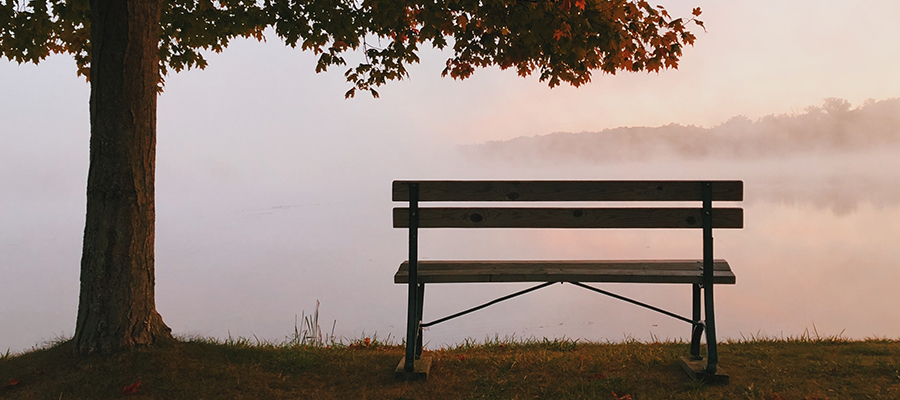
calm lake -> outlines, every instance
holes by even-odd
[[[726,338],[814,335],[853,338],[900,337],[900,319],[895,305],[900,303],[900,162],[895,145],[860,151],[797,154],[787,157],[737,161],[689,161],[672,158],[638,162],[590,163],[580,161],[524,163],[479,160],[450,145],[419,148],[417,154],[401,160],[390,146],[356,145],[336,160],[311,148],[298,155],[280,147],[258,148],[225,143],[217,152],[186,142],[161,144],[164,150],[179,149],[159,163],[157,242],[157,307],[176,334],[280,341],[293,331],[296,315],[313,312],[318,299],[321,329],[346,339],[375,335],[399,341],[404,333],[406,286],[392,284],[392,275],[406,255],[406,230],[392,228],[390,188],[393,179],[739,179],[745,182],[745,229],[715,231],[716,257],[729,259],[738,284],[719,287],[716,292],[719,337]],[[84,207],[83,192],[75,182],[56,192],[30,191],[4,203],[0,263],[11,268],[0,282],[3,301],[0,305],[0,347],[21,351],[49,338],[72,335],[77,302],[78,272]],[[426,346],[436,348],[469,338],[504,337],[545,337],[608,341],[688,338],[688,324],[569,285],[556,285],[429,329]],[[701,232],[670,230],[427,230],[420,234],[420,257],[465,259],[700,258]],[[424,319],[435,319],[528,286],[513,284],[428,285]],[[690,286],[608,284],[603,288],[688,315]]]

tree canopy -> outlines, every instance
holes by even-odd
[[[683,46],[693,44],[696,38],[688,29],[690,22],[702,26],[699,8],[695,8],[689,18],[673,18],[662,5],[652,6],[645,0],[241,0],[163,0],[160,18],[159,67],[161,78],[171,71],[206,67],[203,51],[221,52],[235,37],[251,37],[265,41],[264,31],[269,28],[288,45],[318,54],[317,72],[346,64],[346,52],[360,52],[364,60],[344,72],[352,87],[346,94],[350,98],[359,90],[368,91],[377,96],[376,88],[390,80],[403,79],[407,74],[407,66],[417,61],[421,45],[453,49],[442,75],[460,79],[468,78],[477,68],[495,65],[503,69],[513,68],[521,76],[537,74],[552,87],[564,82],[577,86],[590,82],[593,70],[613,74],[619,71],[658,71],[665,68],[677,68]],[[0,53],[11,61],[37,63],[52,53],[73,54],[80,75],[88,77],[91,56],[90,29],[90,2],[86,0],[0,0]]]

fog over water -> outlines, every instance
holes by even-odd
[[[740,116],[709,129],[674,125],[651,128],[620,128],[592,133],[560,133],[463,146],[462,150],[472,162],[553,171],[541,176],[573,176],[583,179],[601,178],[740,179],[745,181],[745,230],[716,230],[716,257],[728,258],[737,276],[737,286],[722,286],[717,292],[720,335],[736,338],[760,334],[772,336],[799,335],[806,331],[854,338],[899,336],[900,322],[895,307],[900,297],[894,288],[900,277],[900,251],[895,244],[900,235],[900,147],[899,100],[869,102],[852,110],[843,100],[827,99],[825,109],[811,106],[804,114],[768,116],[752,121]],[[565,322],[528,325],[537,336],[552,334],[599,339],[667,337],[685,338],[686,332],[679,322],[641,310],[634,310],[609,299],[591,299],[592,294],[570,293],[563,295],[584,301],[575,312],[547,312]],[[700,234],[673,232],[596,232],[549,232],[535,235],[524,248],[589,257],[598,254],[610,258],[700,257]],[[619,290],[688,311],[688,288],[665,289],[664,295],[642,286]],[[635,320],[622,324],[621,317],[632,315]],[[826,110],[837,103],[841,108]]]
[[[588,86],[548,88],[536,79],[489,67],[463,82],[439,78],[449,53],[422,51],[420,64],[409,66],[409,79],[380,88],[381,98],[342,99],[348,87],[340,69],[315,75],[316,55],[287,48],[274,39],[266,43],[236,39],[222,54],[208,54],[209,68],[170,75],[159,99],[157,169],[156,289],[158,310],[176,334],[281,340],[293,331],[295,315],[312,311],[319,300],[321,326],[346,339],[375,334],[397,338],[404,333],[406,287],[393,284],[393,274],[406,255],[406,231],[391,227],[390,182],[399,179],[742,179],[745,183],[745,229],[716,231],[716,256],[730,260],[738,283],[716,289],[720,336],[799,335],[808,330],[854,338],[899,336],[900,270],[900,131],[899,26],[900,1],[776,1],[666,0],[670,14],[687,16],[700,6],[707,31],[686,50],[678,68],[655,74],[595,75]],[[89,143],[89,86],[76,75],[72,58],[52,55],[38,67],[0,61],[0,352],[25,350],[44,340],[73,334],[77,306]],[[688,324],[568,285],[556,285],[430,329],[425,336],[430,347],[489,336],[552,337],[609,340],[688,337]],[[699,258],[700,232],[657,230],[426,230],[420,236],[422,258]],[[433,319],[514,291],[527,285],[429,285],[424,318]],[[689,314],[689,286],[606,285],[607,289]]]
[[[897,143],[886,139],[876,145],[810,150],[803,143],[770,157],[715,157],[678,152],[678,139],[665,139],[675,148],[636,152],[638,158],[589,159],[590,150],[576,142],[590,135],[551,135],[464,146],[435,144],[398,156],[405,140],[373,136],[352,147],[341,147],[343,137],[327,137],[324,148],[341,148],[339,155],[303,147],[303,138],[275,129],[255,132],[256,137],[226,136],[211,142],[187,136],[161,139],[157,204],[157,300],[160,313],[177,334],[281,340],[292,331],[295,313],[310,312],[321,301],[321,319],[326,330],[335,321],[335,335],[348,338],[370,335],[403,337],[406,287],[392,284],[392,275],[406,255],[406,232],[391,225],[390,183],[395,179],[742,179],[745,183],[745,229],[716,231],[716,257],[728,258],[737,276],[737,284],[716,290],[720,337],[737,338],[753,335],[796,336],[814,328],[821,334],[854,338],[899,336],[900,321],[892,304],[900,304],[900,251],[895,243],[900,234],[900,163]],[[83,173],[83,159],[60,156],[54,145],[44,142],[46,162],[70,162],[72,167],[43,169],[41,162],[29,161],[37,168],[4,177],[18,198],[4,197],[1,263],[11,267],[16,280],[2,280],[3,319],[2,344],[15,350],[27,348],[43,338],[71,335],[75,313],[83,208],[81,181],[64,176]],[[438,347],[468,338],[503,337],[562,337],[596,340],[688,338],[687,324],[567,285],[556,285],[428,330],[429,346]],[[480,259],[571,259],[700,258],[700,232],[667,230],[425,230],[420,235],[421,258]],[[515,284],[431,285],[427,288],[425,318],[431,320],[528,286]],[[606,289],[689,314],[689,285],[605,285]],[[646,144],[684,127],[638,128]],[[692,141],[703,135],[714,136],[731,122],[687,136]],[[885,137],[897,137],[899,124],[884,126]],[[520,157],[536,148],[552,148],[551,152]],[[853,110],[897,104],[893,99]],[[30,178],[47,183],[37,187],[27,183]],[[79,137],[63,147],[84,145]],[[577,155],[567,156],[566,148],[578,148]],[[714,144],[726,152],[727,139]],[[816,121],[816,130],[832,126]]]

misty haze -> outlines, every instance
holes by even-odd
[[[862,203],[878,206],[892,206],[900,202],[900,187],[896,170],[890,167],[900,140],[900,99],[869,100],[854,109],[846,99],[828,98],[819,106],[811,106],[799,113],[770,115],[754,120],[737,115],[723,123],[710,128],[673,124],[657,127],[623,127],[595,132],[567,133],[563,132],[462,146],[461,150],[474,161],[523,166],[567,165],[575,168],[591,165],[599,166],[635,162],[648,163],[712,163],[717,166],[754,163],[749,179],[765,177],[758,186],[747,191],[748,198],[787,203],[797,202],[818,207],[828,207],[838,213],[848,213]]]
[[[900,177],[898,101],[893,99],[853,106],[832,99],[798,113],[751,119],[735,117],[711,128],[671,125],[652,128],[616,128],[595,133],[555,134],[460,146],[419,142],[416,150],[398,158],[397,149],[409,148],[412,135],[358,136],[350,147],[344,134],[319,135],[319,148],[341,148],[337,156],[308,147],[294,127],[218,136],[216,128],[193,126],[190,118],[175,121],[193,134],[161,139],[158,186],[157,307],[176,334],[281,340],[293,330],[294,315],[311,311],[321,300],[321,322],[339,337],[352,338],[373,334],[398,340],[404,335],[406,286],[391,282],[397,267],[406,257],[406,230],[391,228],[390,185],[394,179],[739,179],[745,181],[745,229],[716,231],[716,255],[730,260],[738,284],[717,289],[718,334],[724,339],[754,335],[797,336],[808,330],[851,338],[896,337],[900,324],[892,305],[900,303],[897,239],[900,235]],[[13,267],[14,280],[0,279],[3,321],[2,344],[16,352],[45,339],[72,334],[83,211],[83,137],[73,137],[48,145],[39,137],[21,146],[45,146],[45,157],[65,167],[53,170],[43,168],[4,177],[19,197],[4,199],[1,264]],[[600,340],[688,338],[689,327],[678,321],[567,285],[556,285],[429,330],[427,348],[493,336],[560,337]],[[699,232],[522,230],[462,232],[432,229],[419,235],[422,259],[557,259],[700,258]],[[522,285],[449,285],[429,287],[424,319],[434,319],[520,289]],[[690,308],[687,285],[610,285],[604,288],[686,314]]]

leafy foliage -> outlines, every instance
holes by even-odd
[[[671,17],[663,6],[652,6],[643,0],[163,0],[159,47],[161,78],[171,71],[205,67],[207,63],[201,51],[221,52],[235,37],[251,37],[265,41],[264,32],[269,27],[288,45],[318,54],[317,72],[347,64],[343,54],[349,51],[360,51],[365,60],[345,72],[346,79],[354,85],[345,95],[352,98],[358,90],[368,91],[377,97],[376,87],[407,76],[407,65],[418,62],[420,45],[453,49],[442,75],[460,79],[470,77],[476,68],[496,65],[503,69],[513,68],[522,77],[536,73],[553,88],[563,82],[578,86],[590,81],[592,72],[642,71],[655,72],[665,68],[677,68],[684,45],[692,45],[696,38],[686,27],[692,22],[702,27],[699,8],[694,9],[689,19]],[[52,53],[71,53],[76,60],[79,75],[89,76],[90,50],[90,9],[88,0],[0,0],[0,53],[11,61],[37,63]]]

